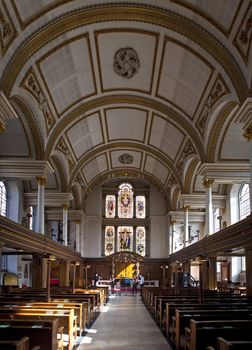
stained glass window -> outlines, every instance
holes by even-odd
[[[241,220],[247,217],[250,213],[250,199],[249,186],[248,184],[244,184],[241,188],[240,192],[239,193],[239,202],[240,216],[240,220]]]
[[[129,184],[124,183],[119,186],[118,199],[118,217],[121,218],[132,218],[133,216],[134,204],[133,197],[133,193],[132,186]]]
[[[106,198],[105,202],[106,208],[106,212],[105,214],[107,218],[113,218],[115,217],[116,207],[116,197],[113,195],[107,195]]]
[[[114,253],[115,251],[115,243],[114,245],[115,239],[115,228],[112,226],[106,226],[105,229],[105,255],[107,256]]]
[[[136,253],[141,254],[139,255],[145,256],[146,240],[146,234],[145,227],[137,227],[136,230]]]
[[[118,234],[117,238],[118,246],[118,251],[133,251],[133,227],[129,226],[119,226],[118,229],[117,234]]]
[[[145,218],[146,216],[146,205],[145,196],[136,196],[136,218]]]
[[[5,216],[6,216],[7,210],[7,189],[4,182],[2,181],[0,181],[0,215]]]

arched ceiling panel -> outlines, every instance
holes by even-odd
[[[177,193],[190,190],[201,191],[202,187],[195,171],[200,163],[248,159],[246,145],[239,134],[245,125],[232,124],[231,114],[248,95],[249,63],[251,33],[247,26],[251,13],[251,3],[247,0],[231,0],[231,5],[227,7],[226,0],[199,1],[195,0],[155,0],[108,3],[104,0],[99,1],[43,0],[3,0],[0,5],[1,19],[7,30],[0,40],[0,56],[2,68],[0,86],[5,95],[20,107],[27,121],[28,137],[22,136],[19,121],[15,121],[16,131],[24,139],[15,155],[26,157],[24,147],[30,143],[36,158],[52,161],[57,170],[57,176],[64,190],[76,181],[87,190],[108,176],[122,176],[126,173],[148,178],[166,191],[173,186],[178,186]],[[6,143],[0,154],[14,155],[13,146]],[[232,151],[232,141],[237,143],[236,150]],[[5,140],[7,133],[0,140]]]

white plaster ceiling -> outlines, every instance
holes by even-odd
[[[57,186],[65,191],[78,182],[84,192],[110,177],[125,176],[140,178],[156,184],[163,193],[169,193],[171,186],[178,186],[181,193],[203,191],[197,170],[203,163],[249,162],[248,146],[241,133],[251,122],[250,114],[236,118],[251,94],[251,28],[246,26],[252,13],[250,1],[233,0],[227,5],[226,0],[199,1],[195,0],[120,1],[42,0],[3,0],[0,4],[2,27],[0,45],[1,75],[0,88],[18,114],[19,119],[7,120],[4,132],[0,134],[0,157],[18,157],[47,160],[54,169]],[[124,76],[117,73],[115,67],[115,56],[120,49],[125,49],[125,70],[137,67],[131,76]],[[0,121],[5,119],[0,107]],[[133,50],[137,56],[129,57]]]

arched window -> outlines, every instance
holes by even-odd
[[[247,184],[245,184],[241,186],[239,193],[239,214],[240,220],[241,220],[247,217],[250,213],[250,200],[249,185]]]
[[[142,193],[146,193],[146,189],[133,189],[132,185],[128,183],[121,183],[118,187],[105,189],[106,193],[104,197],[105,205],[105,218],[103,219],[104,229],[104,255],[107,256],[120,251],[124,251],[135,252],[143,256],[146,256],[146,228],[148,225],[148,219],[146,216],[146,196]]]
[[[5,216],[6,216],[7,212],[7,188],[4,182],[2,181],[0,181],[0,215]]]
[[[119,186],[118,199],[118,217],[121,218],[133,218],[134,205],[133,198],[133,193],[132,186],[129,184],[124,183]]]

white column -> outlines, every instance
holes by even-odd
[[[174,238],[175,226],[176,220],[171,220],[171,237],[170,244],[171,244],[170,249],[170,253],[171,255],[174,251]]]
[[[47,185],[47,180],[45,176],[39,176],[41,177],[37,177],[38,185],[38,197],[37,206],[36,225],[36,231],[39,233],[43,234],[45,233],[44,230],[45,225],[44,220],[44,190],[46,183]]]
[[[212,197],[212,185],[214,181],[213,179],[206,179],[203,181],[203,185],[206,191],[206,202],[205,221],[205,236],[207,236],[213,234],[213,216]]]
[[[188,228],[189,222],[189,210],[190,206],[185,206],[183,207],[184,213],[184,247],[188,246],[189,242],[189,232]]]
[[[76,251],[79,252],[80,252],[80,221],[78,220],[75,221],[76,225]]]
[[[69,205],[65,204],[63,206],[63,235],[64,245],[68,246],[68,206]]]

